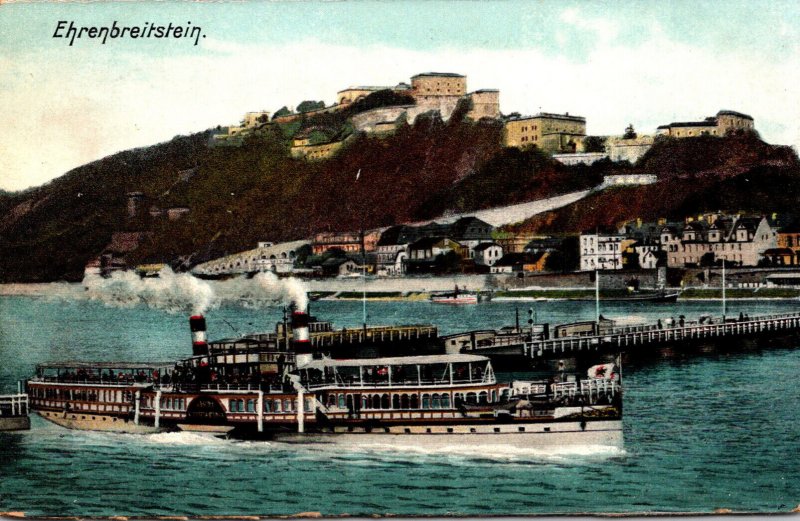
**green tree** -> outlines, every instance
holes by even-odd
[[[317,101],[305,100],[298,105],[296,109],[298,113],[303,113],[315,110],[324,108],[325,106],[324,101]]]
[[[283,106],[275,112],[273,116],[273,120],[279,117],[291,114],[291,111],[285,106]]]
[[[605,146],[606,138],[602,136],[587,136],[583,142],[585,152],[605,152]]]
[[[636,133],[632,124],[629,124],[628,127],[627,126],[623,135],[623,139],[636,139],[637,137],[637,133]]]

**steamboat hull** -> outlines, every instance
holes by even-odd
[[[138,434],[148,434],[162,432],[168,429],[142,423],[137,424],[133,420],[113,415],[90,413],[76,413],[45,410],[36,410],[40,417],[62,427],[75,430],[83,430]]]
[[[493,426],[487,424],[476,426],[465,425],[448,428],[437,426],[433,427],[405,426],[392,427],[389,433],[363,432],[337,432],[336,429],[326,432],[292,433],[275,433],[272,439],[277,442],[294,443],[315,443],[338,444],[362,447],[366,445],[426,448],[458,448],[468,446],[478,446],[487,447],[494,446],[532,449],[559,446],[591,445],[621,447],[623,443],[622,420],[607,420],[609,421],[535,423]]]

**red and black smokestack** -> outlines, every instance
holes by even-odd
[[[206,323],[205,318],[201,315],[195,315],[190,317],[190,327],[192,335],[193,356],[203,355],[207,355],[209,352],[206,334]]]
[[[293,309],[291,316],[292,340],[292,346],[297,358],[297,365],[300,366],[310,361],[313,357],[313,348],[310,340],[309,327],[309,316],[306,310]]]

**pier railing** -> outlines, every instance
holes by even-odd
[[[563,354],[569,354],[579,351],[622,351],[678,341],[686,341],[741,336],[761,333],[800,330],[800,313],[792,313],[765,315],[743,319],[728,319],[724,321],[720,320],[710,323],[690,322],[678,327],[672,325],[666,328],[649,327],[621,332],[615,331],[600,335],[575,337],[567,337],[522,343],[523,354],[533,358],[540,358]]]
[[[28,394],[14,394],[12,395],[0,395],[0,417],[19,416],[27,416],[29,408]]]

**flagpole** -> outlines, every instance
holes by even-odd
[[[364,340],[366,343],[367,325],[366,296],[366,259],[365,242],[364,219],[364,212],[363,201],[362,199],[361,216],[361,230],[360,232],[362,260],[362,314],[363,324]],[[361,173],[360,167],[356,175],[356,181],[358,181]]]

